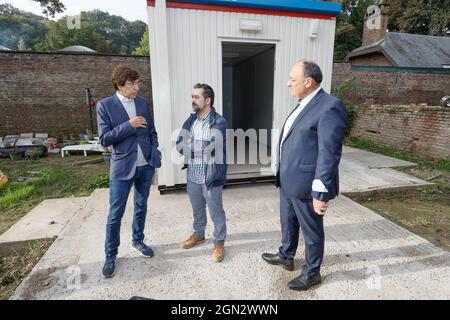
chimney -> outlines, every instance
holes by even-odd
[[[379,0],[376,4],[368,7],[365,14],[363,35],[362,46],[369,45],[375,43],[384,38],[387,31],[387,28],[389,16],[389,4],[386,4],[384,0]]]

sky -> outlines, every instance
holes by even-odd
[[[66,6],[66,10],[61,14],[56,14],[55,17],[56,20],[66,15],[70,15],[70,16],[78,14],[82,11],[88,11],[96,9],[110,13],[112,15],[118,15],[130,21],[139,20],[147,23],[147,0],[60,0]],[[9,3],[21,10],[31,12],[35,14],[44,16],[42,13],[42,9],[37,1],[26,0],[0,0],[0,3]]]

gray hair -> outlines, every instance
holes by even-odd
[[[305,78],[310,77],[315,80],[315,82],[319,84],[322,82],[323,76],[320,68],[316,63],[312,61],[302,60],[303,70],[303,75]]]

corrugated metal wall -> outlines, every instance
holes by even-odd
[[[293,64],[302,57],[314,60],[321,66],[324,76],[323,87],[326,91],[330,91],[335,29],[335,20],[318,20],[318,35],[316,39],[310,39],[310,31],[314,19],[294,17],[183,9],[166,9],[168,40],[168,54],[170,81],[171,110],[164,110],[155,99],[154,111],[157,128],[170,125],[173,130],[180,128],[187,116],[192,112],[190,95],[193,84],[201,82],[210,84],[216,92],[215,107],[222,114],[222,68],[221,41],[244,42],[266,42],[276,44],[273,128],[279,129],[295,103],[288,90],[287,83],[289,72]],[[159,129],[160,140],[165,146],[164,173],[159,174],[159,185],[171,185],[185,182],[185,171],[181,172],[178,165],[171,165],[169,150],[173,146],[169,144],[170,140],[166,135],[162,136]],[[162,13],[153,7],[149,7],[150,46],[153,83],[159,79],[152,67],[158,63],[158,55],[153,55],[157,50],[158,25],[154,23]],[[263,21],[263,32],[243,32],[239,30],[239,22],[241,18],[258,19]]]

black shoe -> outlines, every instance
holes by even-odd
[[[295,278],[288,283],[288,288],[292,290],[302,291],[307,290],[313,286],[317,285],[321,283],[321,275],[319,274],[315,276],[306,276],[302,274],[299,277]]]
[[[114,256],[108,256],[103,267],[102,273],[104,278],[110,278],[114,276],[116,271],[115,265],[115,261],[116,257]]]
[[[276,265],[280,265],[285,269],[291,271],[295,270],[294,269],[294,265],[293,261],[291,261],[284,259],[277,254],[263,253],[262,256],[263,260],[270,264]]]
[[[132,248],[138,252],[145,257],[146,257],[150,258],[154,256],[154,254],[153,250],[142,242],[137,242],[132,244]]]

